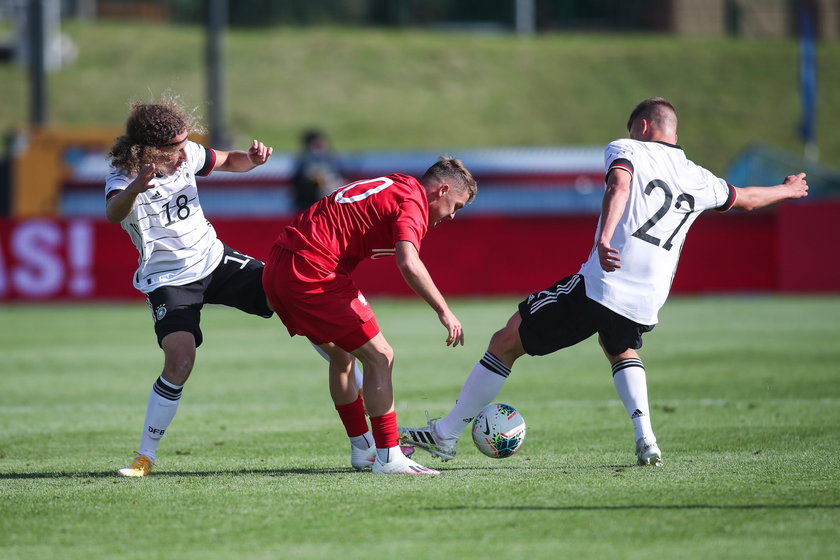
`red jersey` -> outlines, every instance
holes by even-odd
[[[417,179],[403,174],[393,174],[388,176],[358,181],[342,187],[316,203],[297,217],[277,238],[275,245],[300,255],[326,272],[339,271],[348,274],[364,259],[395,255],[396,241],[410,241],[418,251],[428,228],[428,201],[424,189]]]

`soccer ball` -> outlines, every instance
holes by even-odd
[[[474,419],[472,426],[472,438],[477,448],[484,454],[493,458],[505,458],[514,454],[521,446],[524,441],[526,430],[525,422],[521,414],[510,405],[498,403],[492,403],[483,408]]]

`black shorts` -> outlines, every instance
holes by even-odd
[[[598,332],[607,352],[612,355],[617,355],[629,349],[638,349],[642,347],[642,335],[652,330],[655,325],[641,325],[622,316],[587,297],[583,276],[576,274],[564,278],[545,290],[532,294],[518,306],[522,320],[519,330],[522,346],[529,355],[545,355],[576,344]]]
[[[197,347],[202,343],[203,337],[200,327],[200,312],[204,304],[221,304],[239,309],[247,313],[267,318],[273,314],[268,306],[262,284],[263,262],[238,252],[225,245],[221,262],[211,274],[200,280],[181,286],[165,286],[157,289],[147,295],[147,302],[152,312],[155,330],[159,345],[165,336],[174,332],[183,331],[193,333]]]

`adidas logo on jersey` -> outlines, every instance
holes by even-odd
[[[154,191],[151,196],[150,198],[153,200],[161,199],[162,197],[162,196],[158,191]]]

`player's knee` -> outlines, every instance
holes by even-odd
[[[497,356],[501,354],[506,353],[512,348],[514,342],[508,328],[503,328],[492,335],[488,348],[490,352]]]
[[[175,385],[184,385],[190,374],[194,364],[194,357],[184,356],[179,356],[166,360],[162,374],[163,378],[167,381]]]
[[[394,358],[394,350],[388,345],[385,347],[378,350],[381,350],[372,356],[372,365],[376,367],[391,370],[393,366]]]
[[[370,369],[374,369],[378,371],[386,371],[390,372],[393,366],[394,356],[394,352],[392,348],[385,338],[379,333],[369,341],[352,352],[355,357],[360,360],[366,373]]]
[[[163,376],[166,381],[178,385],[183,385],[189,376],[194,365],[196,352],[194,340],[190,333],[178,332],[180,333],[173,333],[164,338],[163,343],[163,347],[165,359],[163,372]]]
[[[384,371],[391,371],[393,366],[394,356],[393,349],[387,344],[377,348],[375,352],[368,353],[362,360],[363,368],[365,372],[369,370]]]
[[[507,364],[511,364],[525,353],[520,340],[518,330],[509,325],[492,335],[488,348],[488,352],[492,354]]]

